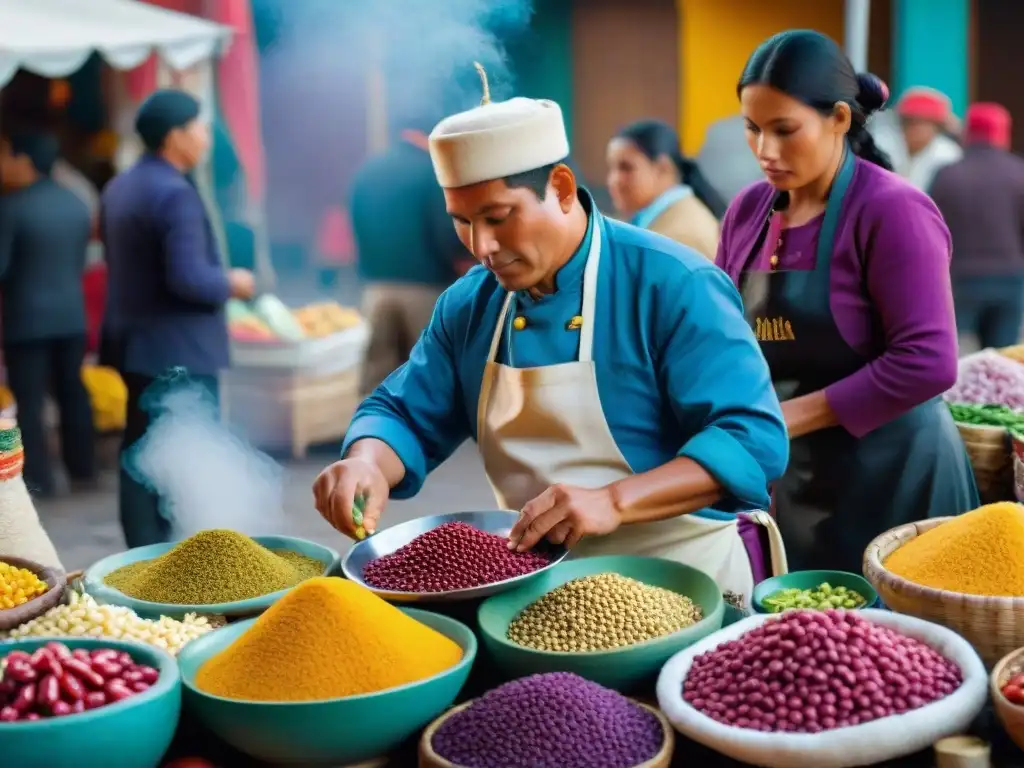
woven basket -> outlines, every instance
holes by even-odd
[[[1024,646],[1024,597],[977,596],[926,587],[911,582],[887,570],[883,564],[890,554],[913,538],[953,518],[947,517],[926,520],[897,527],[875,538],[865,550],[863,565],[864,575],[879,594],[884,605],[894,611],[928,620],[954,630],[970,642],[987,665],[991,667],[1010,651]]]
[[[461,711],[474,702],[470,701],[449,710],[433,721],[424,731],[420,740],[419,755],[419,768],[459,768],[461,767],[438,755],[432,748],[432,740],[434,735],[447,719]],[[667,719],[661,711],[646,704],[634,701],[635,703],[651,712],[657,716],[665,736],[661,750],[651,759],[633,768],[668,768],[671,764],[675,746],[675,731]]]
[[[16,567],[29,570],[46,583],[49,589],[42,595],[19,606],[8,609],[0,609],[0,631],[8,631],[46,612],[61,600],[67,583],[66,575],[61,569],[48,567],[17,557],[0,555],[0,560]]]
[[[1014,499],[1013,451],[1009,432],[1004,428],[956,423],[962,438],[971,464],[982,501],[987,503]]]
[[[1024,706],[1017,705],[1010,702],[1002,695],[1001,689],[1011,677],[1024,671],[1024,648],[1019,648],[1004,657],[993,669],[990,679],[990,693],[997,715],[1004,728],[1018,747],[1024,750]]]

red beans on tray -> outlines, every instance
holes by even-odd
[[[159,679],[159,671],[153,667],[137,664],[127,652],[109,648],[71,650],[62,643],[52,641],[31,654],[21,651],[12,651],[0,659],[4,666],[0,684],[0,728],[4,723],[37,720],[79,713],[114,703],[146,690]]]
[[[450,522],[422,534],[395,552],[372,561],[364,567],[363,578],[367,584],[380,590],[422,593],[439,592],[470,588],[501,581],[535,571],[549,564],[548,557],[533,551],[519,553],[509,550],[506,538],[480,530],[463,522]]]
[[[953,693],[962,684],[962,673],[957,665],[923,643],[863,618],[857,611],[792,611],[695,658],[682,688],[684,699],[694,708],[722,724],[766,732],[817,733],[826,730],[855,725],[916,709]]]

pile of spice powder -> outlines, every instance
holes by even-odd
[[[487,693],[447,719],[432,736],[431,746],[439,756],[463,768],[508,768],[513,765],[533,768],[633,768],[650,760],[660,751],[664,740],[662,725],[655,715],[620,694],[570,673],[557,672],[530,676],[507,683]]]
[[[510,624],[507,633],[508,639],[521,646],[547,651],[564,652],[583,652],[605,650],[632,645],[679,631],[701,620],[702,610],[686,596],[614,573],[601,573],[572,580],[556,588],[525,608]]]
[[[231,530],[210,529],[184,540],[160,557],[127,565],[112,572],[103,579],[106,584],[133,598],[152,602],[191,605],[207,605],[250,599],[292,587],[305,580],[323,573],[325,565],[316,559],[287,550],[271,551],[243,534]]]
[[[549,559],[542,554],[532,551],[519,553],[508,549],[508,538],[485,532],[463,522],[450,522],[426,532],[392,553],[372,561],[364,567],[363,578],[366,583],[380,590],[423,593],[439,592],[469,588],[501,581],[535,571],[549,564]]]
[[[320,577],[308,580],[290,592],[258,618],[253,626],[223,651],[207,660],[196,673],[196,687],[211,694],[232,699],[274,702],[317,701],[377,692],[431,677],[459,663],[463,649],[449,638],[413,619],[356,583],[334,577]]]
[[[890,555],[883,565],[893,573],[918,585],[960,593],[984,596],[1024,596],[1024,559],[1020,556],[1024,549],[1024,507],[1016,503],[1003,502],[983,506],[943,523],[913,538]]]

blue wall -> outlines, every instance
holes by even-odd
[[[954,111],[962,116],[968,104],[970,69],[970,0],[896,0],[893,5],[893,63],[894,97],[898,97],[905,89],[916,86],[928,86],[943,92],[952,100]]]

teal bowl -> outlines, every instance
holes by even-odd
[[[0,765],[16,768],[136,768],[159,765],[175,734],[181,710],[182,692],[177,663],[168,653],[141,643],[101,638],[58,638],[71,649],[113,648],[130,653],[137,662],[155,667],[160,673],[158,681],[146,691],[114,704],[75,715],[32,722],[0,723]],[[0,642],[0,658],[15,650],[33,652],[54,638]]]
[[[166,553],[175,546],[176,542],[150,545],[136,548],[101,559],[86,570],[83,576],[84,590],[101,604],[119,605],[129,607],[143,618],[157,618],[164,616],[181,619],[186,613],[195,613],[236,617],[246,617],[261,614],[290,590],[281,590],[255,598],[233,602],[197,605],[152,602],[133,598],[105,584],[104,579],[108,574],[124,566],[141,561],[154,559]],[[322,575],[333,575],[340,561],[340,556],[336,551],[312,541],[289,536],[256,536],[252,539],[267,548],[297,552],[320,561],[324,567]]]
[[[712,578],[698,569],[669,560],[634,556],[602,556],[563,562],[523,587],[491,597],[479,606],[478,618],[483,644],[499,668],[510,677],[559,671],[572,672],[599,684],[621,691],[631,691],[654,681],[665,662],[676,653],[721,628],[725,611],[725,604],[718,586]],[[685,595],[702,608],[704,618],[697,624],[674,633],[630,646],[610,650],[574,653],[535,650],[518,645],[506,639],[509,625],[525,608],[553,589],[575,578],[611,572]]]
[[[767,579],[755,586],[752,595],[752,603],[756,613],[772,613],[761,601],[784,589],[812,589],[826,582],[834,587],[843,586],[860,594],[867,601],[860,608],[868,608],[877,607],[879,597],[876,591],[867,580],[857,574],[843,571],[823,570],[798,571]]]
[[[455,700],[466,681],[477,653],[477,642],[471,630],[462,623],[447,617],[411,608],[402,608],[404,613],[455,641],[463,650],[462,660],[454,666],[430,678],[376,693],[312,702],[258,702],[228,699],[203,692],[195,686],[195,676],[204,662],[226,648],[252,626],[256,619],[236,623],[202,636],[186,645],[179,654],[178,660],[184,685],[184,699],[187,710],[213,733],[236,749],[264,762],[297,765],[348,765],[387,755],[449,707]]]

